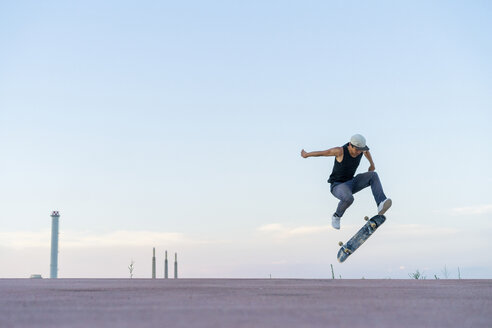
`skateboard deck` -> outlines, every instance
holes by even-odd
[[[343,262],[365,242],[378,228],[381,225],[385,222],[386,218],[384,215],[376,215],[369,219],[366,215],[365,220],[368,222],[345,244],[342,242],[338,242],[341,247],[338,252],[337,257],[339,262]]]

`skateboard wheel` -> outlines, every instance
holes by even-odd
[[[347,254],[350,254],[350,251],[347,249],[346,249],[343,251]]]
[[[374,229],[377,227],[375,223],[371,223],[370,226]]]
[[[343,244],[343,242],[341,241],[337,244],[340,246],[344,245]]]
[[[365,221],[368,221],[369,219],[368,215],[367,217],[366,215],[364,218]]]

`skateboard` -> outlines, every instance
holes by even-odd
[[[375,215],[370,220],[367,216],[364,218],[367,222],[345,245],[340,240],[339,244],[341,247],[337,255],[338,260],[340,263],[343,262],[365,242],[378,228],[380,226],[385,222],[386,218],[384,215]]]

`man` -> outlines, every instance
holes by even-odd
[[[353,195],[366,187],[370,186],[375,200],[378,207],[378,214],[383,214],[391,207],[392,203],[391,199],[387,198],[384,193],[378,175],[375,171],[375,166],[368,148],[366,144],[366,140],[361,134],[356,134],[351,137],[350,142],[340,147],[336,147],[323,151],[319,151],[307,152],[303,149],[301,153],[302,158],[325,156],[335,156],[333,171],[328,181],[331,185],[331,193],[340,201],[336,210],[332,217],[332,227],[338,230],[340,229],[340,219],[348,207],[353,203],[354,199]],[[354,176],[363,154],[371,164],[367,172]]]

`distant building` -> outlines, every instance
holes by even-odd
[[[58,211],[53,211],[51,215],[52,221],[51,247],[51,254],[50,275],[50,279],[54,279],[58,278],[58,249],[59,227],[59,221],[60,215]]]

